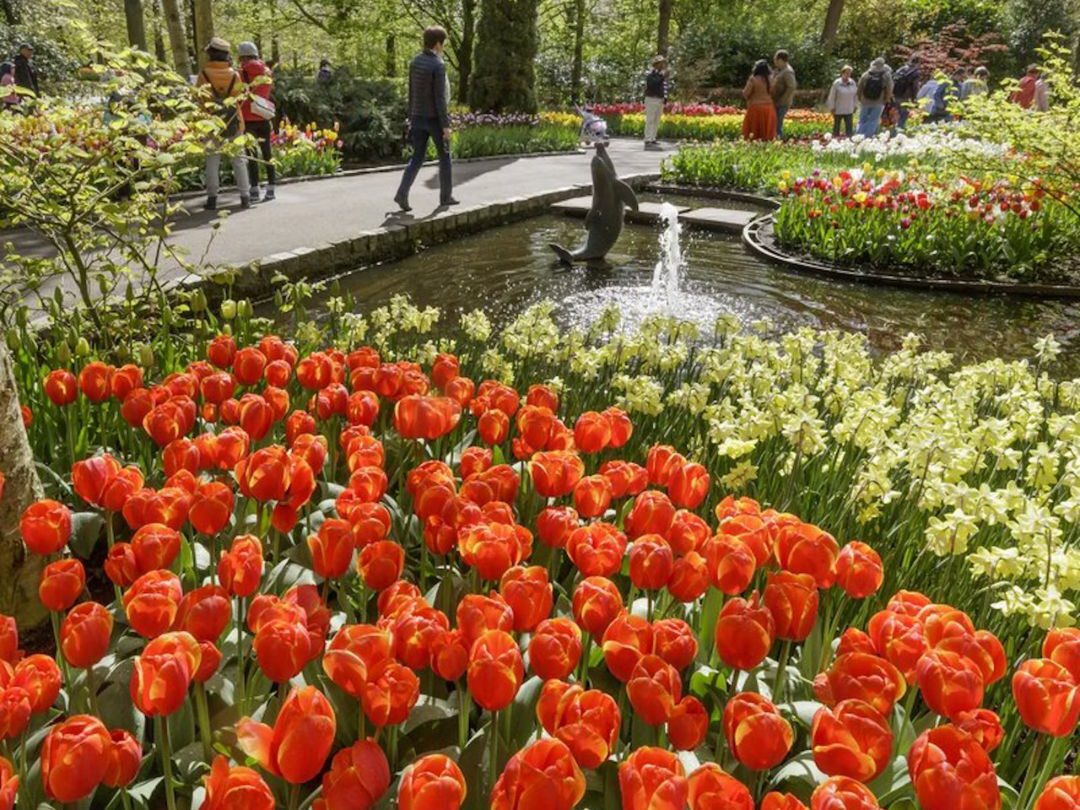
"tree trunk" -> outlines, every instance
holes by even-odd
[[[142,0],[124,0],[124,6],[128,39],[130,45],[144,52],[148,50],[143,11]]]
[[[581,95],[583,71],[583,52],[586,6],[586,0],[575,0],[573,9],[574,15],[574,33],[573,56],[571,75],[571,98],[574,104],[578,104],[581,100]]]
[[[204,66],[207,61],[205,47],[214,36],[214,30],[211,0],[194,0],[194,29],[196,50],[200,68]]]
[[[46,613],[37,596],[37,587],[43,559],[27,552],[21,538],[19,522],[22,513],[29,505],[44,495],[37,475],[32,454],[23,425],[13,370],[13,361],[6,345],[0,342],[0,470],[6,479],[0,503],[0,613],[14,616],[22,628],[32,626],[44,619]]]
[[[152,0],[152,6],[151,8],[155,55],[159,62],[166,62],[167,56],[163,31],[161,23],[161,15],[160,0]]]
[[[13,0],[0,0],[0,8],[3,12],[4,19],[7,25],[14,26],[19,23],[19,16],[17,13]]]
[[[845,0],[829,0],[825,21],[821,37],[821,41],[826,50],[830,49],[837,35]]]
[[[173,61],[176,70],[183,78],[191,75],[193,71],[188,52],[185,30],[178,0],[161,0],[168,32]]]
[[[395,78],[397,71],[396,38],[394,33],[388,33],[385,39],[385,51],[384,74],[386,78]]]
[[[462,17],[460,46],[457,52],[458,72],[458,98],[461,103],[465,103],[469,97],[469,87],[472,73],[473,55],[476,22],[475,17],[477,0],[462,0]]]
[[[659,5],[658,35],[657,38],[657,53],[666,56],[669,50],[671,21],[674,3],[674,0],[660,0]]]

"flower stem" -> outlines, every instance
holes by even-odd
[[[166,795],[166,802],[168,810],[176,810],[176,802],[172,771],[171,754],[167,721],[163,716],[155,716],[155,739],[159,750],[164,778]]]
[[[785,639],[782,644],[780,653],[778,657],[778,667],[773,686],[773,692],[772,699],[774,704],[779,704],[781,701],[781,694],[785,685],[785,681],[787,665],[790,654],[791,643],[790,640]]]
[[[236,635],[237,679],[236,688],[238,692],[236,704],[240,714],[244,715],[245,695],[245,668],[243,646],[244,605],[242,596],[237,601]]]
[[[458,725],[458,734],[459,750],[463,752],[468,741],[469,720],[470,706],[471,700],[468,692],[459,681],[457,685],[459,698]]]
[[[204,683],[195,683],[195,692],[197,716],[204,757],[207,764],[212,762],[212,733],[209,716],[208,705],[205,687]]]
[[[491,721],[489,727],[489,766],[488,795],[490,796],[494,788],[498,774],[498,744],[499,712],[495,711],[491,713]]]

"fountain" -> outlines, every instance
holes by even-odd
[[[659,217],[664,226],[659,239],[660,257],[655,266],[652,284],[652,290],[655,295],[663,295],[669,311],[679,293],[680,279],[683,263],[680,240],[681,228],[678,218],[678,209],[669,202],[664,202],[661,206]]]

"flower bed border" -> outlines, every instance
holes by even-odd
[[[774,215],[768,214],[753,221],[743,228],[742,242],[759,257],[800,272],[827,276],[860,283],[902,287],[937,292],[950,292],[983,295],[997,295],[1004,294],[1031,297],[1080,299],[1080,286],[1030,283],[1015,283],[988,281],[970,281],[937,277],[918,277],[876,272],[862,272],[824,261],[791,255],[779,247],[773,230]]]

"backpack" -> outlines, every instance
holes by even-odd
[[[235,105],[230,106],[226,102],[233,97],[233,92],[239,75],[234,71],[225,95],[220,95],[204,70],[202,76],[210,88],[213,95],[214,103],[213,111],[215,116],[225,121],[224,135],[231,138],[237,134],[239,118],[239,107]]]
[[[914,97],[919,73],[919,69],[911,65],[905,65],[896,72],[894,79],[894,95],[899,98],[909,100]]]
[[[882,97],[884,89],[884,80],[882,71],[875,73],[869,73],[863,91],[863,97],[874,102]]]

